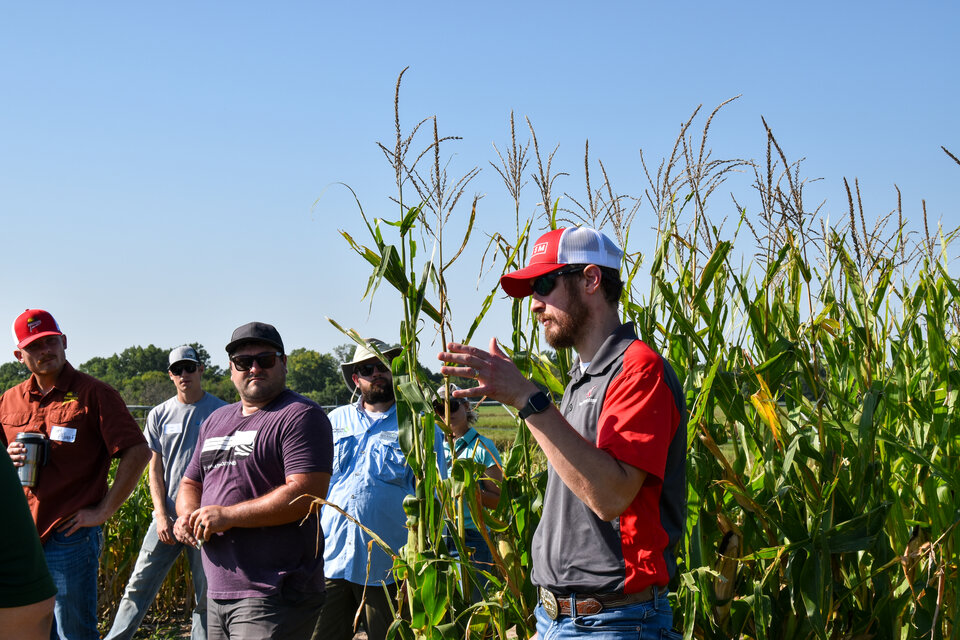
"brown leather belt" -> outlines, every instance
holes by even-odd
[[[540,599],[545,611],[552,620],[560,616],[570,616],[593,615],[606,609],[624,606],[652,600],[655,587],[650,586],[641,591],[628,594],[618,593],[592,594],[562,595],[556,594],[544,588],[539,589]]]

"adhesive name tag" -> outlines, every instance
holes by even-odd
[[[163,432],[165,435],[182,433],[183,429],[182,423],[168,423],[163,426]]]
[[[50,430],[50,439],[54,441],[63,442],[75,442],[77,431],[75,428],[60,426],[52,426]]]

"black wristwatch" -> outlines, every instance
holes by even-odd
[[[541,413],[547,410],[552,404],[547,395],[541,391],[537,391],[529,397],[525,406],[519,410],[518,414],[520,418],[525,419],[531,415]]]

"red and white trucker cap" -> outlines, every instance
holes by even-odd
[[[594,229],[586,227],[569,227],[550,231],[540,237],[534,245],[528,264],[525,268],[501,276],[500,285],[507,294],[515,298],[522,298],[532,294],[531,282],[537,278],[569,264],[591,264],[619,271],[623,254],[619,247],[603,234]]]
[[[35,340],[50,335],[63,335],[53,316],[49,312],[39,309],[27,309],[17,317],[13,324],[12,329],[14,340],[18,349],[22,349]]]

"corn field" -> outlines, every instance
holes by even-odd
[[[616,192],[602,164],[585,155],[583,198],[556,193],[552,153],[543,153],[531,123],[524,143],[511,116],[509,140],[494,165],[515,205],[515,228],[476,239],[480,202],[463,196],[479,169],[448,177],[441,149],[453,139],[439,134],[436,117],[422,120],[407,133],[401,129],[398,78],[394,143],[380,145],[396,176],[395,216],[370,218],[356,200],[369,239],[340,231],[348,246],[372,267],[366,296],[394,296],[402,307],[401,342],[405,353],[393,362],[403,449],[420,482],[405,504],[409,533],[406,547],[392,550],[395,577],[406,584],[391,633],[398,638],[530,638],[536,592],[529,579],[530,547],[544,488],[543,461],[521,420],[513,446],[504,454],[501,505],[484,513],[476,491],[478,464],[457,459],[449,479],[442,482],[432,466],[434,410],[417,362],[433,362],[427,342],[488,340],[480,322],[500,293],[493,283],[466,335],[453,335],[447,278],[477,269],[457,262],[468,245],[485,242],[485,262],[497,264],[496,274],[523,266],[532,241],[547,229],[579,223],[599,228],[624,247],[622,317],[670,361],[685,387],[688,411],[688,528],[673,589],[675,625],[687,638],[868,639],[958,638],[960,517],[960,281],[949,272],[956,230],[930,227],[924,210],[921,230],[910,229],[900,202],[879,217],[863,210],[857,181],[848,185],[843,217],[834,222],[804,202],[805,180],[764,122],[759,134],[766,144],[764,161],[713,159],[708,144],[709,127],[723,104],[698,124],[699,109],[681,128],[671,154],[655,168],[643,164],[642,194],[632,197]],[[527,299],[511,303],[513,334],[506,345],[520,368],[560,399],[572,354],[543,352]],[[484,532],[496,565],[480,603],[470,598],[477,570],[451,554],[443,533],[461,531],[466,510],[488,526]],[[122,573],[136,555],[139,536],[108,534],[109,570]],[[722,188],[731,175],[752,175],[752,188],[730,200]],[[165,585],[166,610],[189,610],[168,585],[189,586],[182,574]],[[656,236],[654,255],[642,255],[630,236],[648,236],[651,226]],[[467,556],[458,535],[453,537],[460,559]]]

